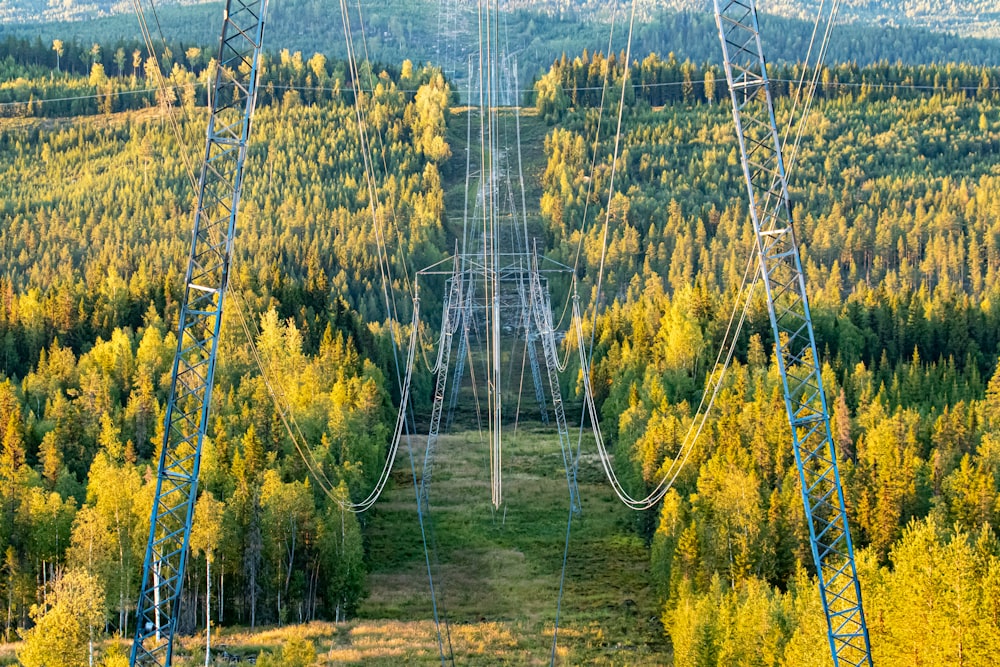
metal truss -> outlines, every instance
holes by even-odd
[[[160,453],[150,532],[144,562],[141,595],[138,602],[136,631],[129,665],[171,665],[174,636],[176,632],[196,494],[202,444],[207,428],[217,352],[245,159],[256,100],[259,65],[267,0],[227,0],[225,11],[204,158],[201,171],[191,247],[180,314],[178,340],[165,419],[165,434]]]
[[[713,0],[731,99],[770,319],[773,331],[805,511],[834,664],[872,667],[871,653],[844,499],[801,264],[793,228],[786,175],[761,43],[755,0]]]
[[[543,425],[548,425],[549,421],[544,390],[541,380],[541,376],[536,347],[539,339],[537,332],[533,331],[526,326],[525,335],[525,344],[535,391],[535,397],[539,407]]]
[[[460,316],[461,330],[449,403],[449,408],[446,421],[446,429],[450,428],[453,423],[455,410],[459,399],[466,361],[470,348],[470,329],[474,320],[476,281],[470,277],[462,282],[465,288],[462,304],[462,310]],[[460,256],[458,261],[464,261],[464,257]]]
[[[521,324],[524,335],[525,352],[528,359],[534,387],[536,401],[539,407],[542,423],[547,426],[549,422],[545,394],[541,379],[541,375],[537,355],[536,345],[539,339],[538,329],[534,321],[534,313],[529,296],[529,286],[525,284],[524,276],[516,283],[522,306],[522,320]]]
[[[432,473],[434,455],[440,431],[440,424],[446,392],[446,386],[448,377],[453,336],[460,327],[462,312],[464,308],[463,275],[456,257],[454,274],[448,279],[446,288],[448,295],[444,304],[437,361],[435,368],[436,378],[431,417],[420,485],[420,501],[427,507],[429,489]]]
[[[487,256],[488,261],[499,255],[501,267],[495,280],[482,252],[457,253],[452,271],[443,272],[429,266],[418,275],[447,275],[441,329],[435,367],[435,388],[421,486],[421,498],[426,502],[435,449],[439,436],[445,397],[450,401],[446,425],[450,424],[460,396],[462,375],[473,345],[474,332],[485,327],[486,313],[499,313],[501,332],[522,331],[526,354],[531,365],[536,399],[544,423],[549,424],[549,402],[555,418],[569,486],[571,505],[577,514],[581,510],[575,472],[576,459],[571,446],[559,381],[558,342],[553,325],[546,273],[567,273],[570,268],[548,259],[537,259],[533,253],[499,253]],[[536,346],[541,342],[549,384],[546,389]],[[456,346],[454,369],[451,368],[452,346]],[[539,261],[547,262],[544,269],[539,268]],[[447,383],[449,377],[453,384],[449,390]],[[489,355],[494,350],[483,350]]]
[[[528,276],[530,283],[530,307],[543,348],[554,412],[570,497],[570,506],[573,513],[579,515],[581,511],[579,492],[576,473],[577,461],[569,435],[559,381],[558,356],[558,348],[555,338],[548,287],[543,285],[538,266],[537,255],[530,256],[531,270]]]

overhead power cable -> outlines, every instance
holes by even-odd
[[[616,494],[625,505],[635,509],[648,509],[656,505],[671,487],[683,468],[701,434],[722,385],[751,302],[753,290],[760,278],[759,260],[749,259],[734,305],[713,371],[708,377],[707,386],[684,440],[674,458],[660,480],[645,498],[632,497],[619,481],[613,467],[613,463],[602,436],[590,378],[590,365],[597,325],[597,303],[600,299],[601,280],[607,244],[607,223],[610,217],[610,205],[614,192],[613,185],[614,171],[618,157],[618,135],[620,131],[621,105],[619,111],[619,131],[616,137],[612,166],[610,191],[604,229],[601,262],[598,278],[590,338],[590,350],[585,350],[582,343],[583,331],[578,315],[579,307],[574,303],[580,361],[583,375],[586,407],[590,416],[602,466]],[[796,141],[790,168],[794,165],[794,156],[797,152],[828,48],[831,31],[839,10],[840,0],[833,0],[828,22],[825,28],[812,78],[808,87],[802,89],[809,56],[794,100],[786,136],[793,126],[795,109],[804,96],[802,116],[797,125]],[[823,6],[820,7],[813,35],[813,42],[823,17]],[[744,298],[744,289],[754,265],[753,278]],[[737,311],[741,311],[734,330],[734,319]],[[627,63],[624,76],[627,80]],[[811,40],[809,51],[814,47]],[[705,396],[710,396],[706,405]]]
[[[405,381],[400,380],[402,400],[393,435],[393,439],[389,444],[386,460],[373,489],[367,497],[358,503],[346,502],[334,490],[335,486],[326,475],[321,464],[315,458],[283,392],[272,378],[271,363],[261,357],[255,342],[260,336],[255,319],[246,317],[244,310],[249,312],[248,301],[239,282],[237,271],[230,273],[230,288],[235,298],[236,312],[246,337],[248,346],[258,368],[266,388],[275,405],[275,410],[286,429],[288,436],[311,476],[324,494],[344,509],[354,512],[363,512],[371,507],[385,488],[394,462],[403,428],[405,406],[408,398],[412,375],[413,331],[411,331],[411,346]],[[160,68],[152,38],[139,0],[133,0],[145,44],[155,65],[154,77],[158,84],[156,90],[166,106],[166,112],[192,186],[198,187],[193,170],[183,148],[183,139],[169,95],[165,94],[168,88]],[[414,316],[414,325],[419,331],[419,318]],[[165,46],[166,40],[160,28],[160,39]],[[256,335],[250,331],[251,324],[256,331]]]
[[[886,89],[897,91],[918,91],[932,93],[964,94],[982,92],[994,93],[1000,91],[1000,86],[953,86],[909,84],[884,81],[867,81],[853,82],[832,81],[823,83],[824,88],[842,88],[861,89],[867,87],[875,90]],[[51,103],[70,102],[79,100],[100,99],[107,97],[120,97],[157,92],[159,87],[121,90],[51,98],[34,98],[22,101],[14,101],[0,102],[0,108],[15,108],[24,107],[30,104],[42,106]],[[294,90],[302,92],[338,92],[335,88],[316,86],[274,85],[274,90]],[[680,88],[683,82],[642,83],[642,88]],[[199,88],[207,85],[202,82],[189,82],[191,83],[168,85],[166,90],[177,91],[193,87]],[[770,78],[771,83],[799,84],[801,79],[792,79]],[[576,91],[588,91],[605,90],[601,86],[577,87]],[[499,108],[524,109],[524,105],[501,106]],[[403,93],[416,93],[414,89],[396,89]],[[519,89],[520,94],[535,92],[532,89]],[[370,94],[374,91],[367,88],[360,88],[363,93]]]

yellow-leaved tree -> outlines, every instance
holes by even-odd
[[[23,634],[24,645],[17,657],[25,667],[82,667],[88,663],[88,656],[93,647],[94,634],[103,626],[105,615],[105,596],[98,579],[82,569],[73,568],[65,571],[52,582],[52,589],[47,598],[48,605],[34,605],[31,615],[37,625]]]

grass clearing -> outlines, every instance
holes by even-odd
[[[517,430],[507,429],[504,452],[504,507],[495,513],[490,506],[488,452],[477,431],[441,435],[438,445],[430,494],[431,512],[425,524],[432,542],[431,563],[443,620],[441,642],[456,665],[549,665],[569,500],[555,428],[522,424]],[[369,593],[355,620],[339,624],[320,622],[251,631],[223,627],[212,644],[244,657],[278,649],[293,636],[310,640],[316,647],[320,665],[440,665],[441,661],[407,451],[403,451],[392,486],[366,518],[370,560]],[[558,665],[666,665],[672,662],[668,643],[664,637],[649,569],[649,552],[631,528],[636,517],[618,503],[593,457],[583,457],[580,479],[581,516],[574,517],[556,653]],[[178,666],[204,664],[203,635],[182,638]],[[423,454],[424,439],[413,438],[414,457]]]
[[[480,121],[477,108],[471,107],[458,107],[452,109],[447,122],[446,138],[452,151],[452,156],[441,165],[441,169],[446,215],[445,225],[456,238],[461,238],[466,196],[466,171],[467,159],[471,157],[473,189],[481,167]],[[520,119],[520,143],[516,143],[517,135],[514,108],[504,108],[498,111],[498,129],[505,145],[514,146],[520,145],[520,153],[524,182],[524,192],[528,207],[529,222],[533,235],[540,235],[543,230],[534,228],[537,224],[538,206],[542,193],[541,177],[546,167],[544,142],[550,128],[533,107],[523,107],[516,112]],[[521,174],[517,171],[517,152],[513,148],[507,157],[512,171],[508,176],[519,186]],[[467,156],[468,126],[470,112],[472,116],[471,156]],[[469,203],[471,216],[475,201],[474,191]]]
[[[432,544],[431,563],[443,620],[441,642],[457,666],[549,665],[568,508],[566,479],[554,426],[524,425],[506,430],[504,457],[504,506],[498,513],[491,510],[487,449],[476,431],[441,435],[430,493],[431,513],[425,524]],[[223,627],[212,644],[244,657],[278,649],[291,637],[309,639],[317,649],[320,665],[439,665],[441,661],[407,450],[398,461],[393,484],[366,519],[370,561],[369,594],[354,621],[338,624],[320,622],[251,631]],[[557,646],[557,665],[665,666],[672,662],[668,643],[664,638],[649,570],[647,549],[633,531],[634,515],[618,503],[593,457],[583,457],[579,479],[583,514],[574,518]],[[203,635],[182,638],[177,665],[203,665]],[[413,438],[413,454],[422,458],[425,439]]]
[[[504,456],[504,507],[496,513],[491,509],[487,450],[477,431],[441,435],[431,487],[431,513],[425,524],[432,542],[431,563],[443,620],[441,642],[457,666],[548,665],[550,661],[568,506],[566,479],[554,426],[523,425],[506,430]],[[403,450],[394,475],[394,483],[366,519],[370,563],[369,594],[354,620],[339,624],[320,622],[249,631],[245,628],[222,628],[212,637],[215,651],[246,657],[265,651],[275,652],[293,636],[314,642],[320,665],[356,665],[360,666],[439,665],[441,661],[407,451]],[[673,661],[658,618],[659,614],[648,566],[649,552],[631,528],[636,517],[617,502],[594,457],[583,456],[579,478],[583,515],[574,518],[557,646],[557,665],[666,666]],[[193,667],[204,663],[204,635],[179,638],[177,667]],[[413,438],[413,454],[422,458],[425,439]]]
[[[555,429],[534,424],[507,430],[504,453],[504,507],[494,513],[490,504],[488,452],[477,431],[442,435],[439,441],[430,493],[431,514],[425,522],[431,546],[431,568],[435,581],[439,609],[447,620],[457,664],[548,664],[559,588],[568,505],[566,479]],[[635,517],[617,502],[593,458],[585,460],[579,477],[583,514],[574,518],[561,616],[559,645],[562,664],[662,665],[670,661],[648,568],[648,550],[631,529]],[[431,645],[430,654],[407,654],[409,659],[439,662],[427,572],[416,513],[412,479],[408,476],[386,492],[385,502],[378,505],[368,527],[371,594],[358,612],[364,620],[394,619],[419,646]],[[415,440],[414,447],[422,457],[423,440]]]

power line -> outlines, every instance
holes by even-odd
[[[867,86],[877,91],[884,90],[946,92],[944,93],[996,92],[1000,91],[1000,86],[960,86],[907,84],[883,81],[839,82],[833,81],[819,84],[825,88],[848,88],[859,89]],[[53,98],[37,98],[21,101],[0,102],[0,108],[8,108],[92,99],[100,99],[154,93],[160,89],[150,88],[112,91],[101,93]],[[330,87],[283,85],[271,85],[274,90],[293,90],[301,92],[335,92],[344,93],[342,89]],[[634,86],[641,89],[656,88],[678,88],[689,84],[682,81],[675,82],[640,83]],[[206,83],[199,81],[185,84],[166,86],[166,90],[177,91],[192,87],[206,87]],[[578,91],[604,91],[604,86],[580,86],[572,89]],[[516,110],[532,107],[518,104],[512,105],[496,105],[497,109],[506,108]],[[798,79],[768,79],[775,83],[794,84],[800,83]],[[517,93],[534,93],[534,88],[518,88]],[[398,92],[415,94],[419,89],[397,89]],[[372,94],[374,90],[366,88],[357,88],[361,93]]]

